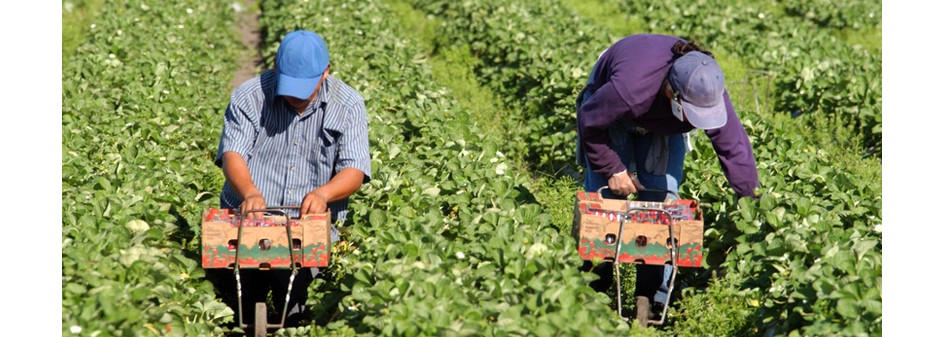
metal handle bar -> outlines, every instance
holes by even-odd
[[[638,188],[637,193],[642,192],[656,192],[658,193],[663,192],[674,195],[676,199],[679,199],[679,196],[677,192],[669,190],[661,189],[639,189]],[[602,196],[602,192],[605,188],[606,189],[610,190],[609,186],[605,186],[607,185],[598,188],[597,193]]]
[[[267,208],[261,209],[256,209],[244,211],[240,210],[238,217],[238,236],[236,245],[234,274],[236,278],[237,293],[238,297],[239,321],[239,326],[244,329],[250,326],[243,323],[242,306],[241,285],[239,273],[239,254],[243,229],[243,225],[244,215],[251,213],[264,212],[279,213],[286,218],[286,229],[289,247],[290,266],[291,272],[287,289],[285,301],[280,325],[273,325],[267,324],[267,327],[280,328],[284,326],[293,282],[298,272],[295,261],[295,256],[292,249],[291,219],[285,209],[300,209],[300,206],[267,206]]]
[[[678,244],[674,236],[673,228],[674,222],[671,215],[666,211],[662,209],[653,209],[666,213],[669,221],[668,229],[670,240],[670,252],[671,276],[669,281],[666,301],[659,321],[651,322],[655,325],[661,325],[665,323],[666,315],[668,311],[670,298],[674,288],[674,284],[678,269],[676,258],[678,253]],[[622,244],[622,237],[625,222],[628,216],[621,216],[620,221],[617,238],[617,246],[615,250],[614,259],[616,277],[618,316],[623,317],[622,312],[622,306],[620,278],[619,263],[619,255]],[[671,193],[679,200],[678,193],[669,190],[653,189],[640,189],[637,191],[662,192]],[[607,186],[602,186],[596,191],[603,199],[602,190],[610,188]]]

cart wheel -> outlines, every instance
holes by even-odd
[[[636,318],[641,327],[645,328],[648,326],[650,315],[650,302],[648,297],[644,296],[636,296]]]
[[[267,329],[268,323],[267,314],[268,316],[266,304],[263,302],[257,302],[255,308],[255,313],[254,336],[257,337],[267,337]]]

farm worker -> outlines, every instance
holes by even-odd
[[[221,208],[248,210],[264,209],[268,206],[300,206],[300,210],[287,210],[291,217],[330,210],[333,221],[338,224],[345,220],[350,196],[369,180],[371,174],[366,109],[363,99],[358,92],[331,74],[328,49],[321,36],[311,31],[299,30],[287,34],[279,45],[273,67],[240,85],[233,92],[225,112],[222,133],[214,163],[222,168],[225,178],[220,197]],[[271,290],[280,319],[291,272],[287,269],[270,270],[240,269],[244,322],[253,322],[255,302],[266,302],[266,295]],[[308,287],[318,273],[318,268],[303,268],[294,280],[285,326],[296,326],[308,313],[305,304]],[[225,302],[237,313],[236,281],[231,269],[210,269],[215,275],[210,276]],[[334,224],[330,227],[332,243],[340,239]],[[256,212],[246,216],[258,217],[264,214]]]
[[[595,191],[604,186],[610,188],[602,191],[605,197],[614,198],[637,192],[637,200],[660,201],[675,197],[673,193],[646,191],[640,189],[677,191],[683,176],[684,155],[691,149],[688,131],[702,129],[712,143],[726,178],[739,197],[754,197],[754,190],[760,185],[752,148],[745,130],[734,110],[725,87],[725,76],[711,53],[681,38],[662,35],[641,34],[624,37],[600,54],[585,86],[577,97],[578,161],[585,169],[584,191]],[[637,270],[635,294],[640,324],[646,326],[649,318],[640,314],[650,311],[660,312],[667,301],[668,283],[671,267],[639,264]],[[590,285],[600,292],[606,291],[613,283],[613,264],[602,263],[593,268],[600,277]],[[585,262],[582,270],[591,270],[591,262]]]

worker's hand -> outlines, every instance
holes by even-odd
[[[255,210],[260,210],[266,208],[266,203],[263,196],[258,193],[254,193],[244,198],[243,202],[241,204],[241,211],[244,212],[244,217],[254,219],[263,219],[264,215],[264,212],[259,212],[245,213],[246,211]]]
[[[325,212],[327,209],[328,197],[326,196],[317,189],[315,189],[307,194],[303,199],[301,206],[300,213],[303,216],[308,214],[321,213]]]
[[[614,174],[608,179],[608,187],[614,194],[621,195],[628,195],[632,193],[637,193],[637,191],[645,188],[638,180],[635,176],[629,175],[625,169],[624,171]]]

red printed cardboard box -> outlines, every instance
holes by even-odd
[[[702,213],[696,200],[677,199],[671,202],[648,202],[601,198],[600,193],[578,191],[574,214],[573,234],[577,242],[579,255],[585,260],[597,258],[609,261],[614,261],[621,219],[625,220],[620,242],[620,251],[616,261],[623,263],[669,265],[671,260],[671,249],[668,223],[672,220],[673,236],[677,242],[678,251],[676,262],[678,267],[702,267],[703,226]]]
[[[285,225],[287,217],[280,215],[265,215],[262,220],[245,219],[239,253],[239,267],[253,269],[289,269],[291,264],[289,238]],[[234,268],[238,230],[238,215],[235,210],[210,208],[204,211],[201,230],[202,248],[202,268]],[[330,213],[311,214],[299,219],[291,219],[289,223],[292,239],[291,251],[295,259],[296,267],[327,267],[330,255]]]

